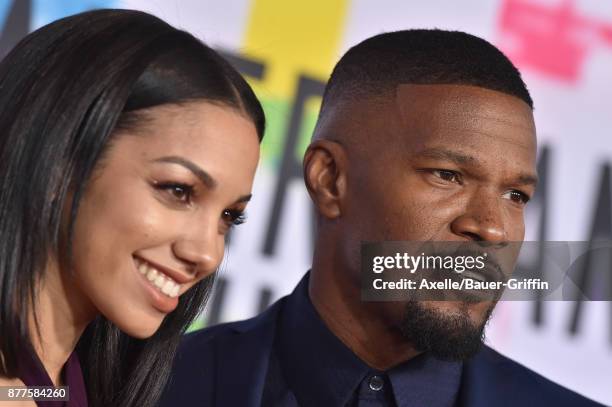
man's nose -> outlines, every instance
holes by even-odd
[[[503,205],[501,201],[502,198],[492,191],[478,190],[472,195],[463,213],[453,220],[451,224],[451,229],[454,234],[475,241],[479,241],[495,243],[505,243],[508,239],[508,234]]]

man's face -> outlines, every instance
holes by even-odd
[[[536,138],[532,112],[528,105],[518,98],[494,91],[476,87],[459,85],[399,85],[394,100],[378,105],[357,104],[355,116],[360,118],[343,131],[360,133],[358,146],[347,145],[348,167],[347,204],[342,216],[345,260],[350,264],[350,269],[359,272],[359,241],[482,241],[496,243],[523,241],[524,236],[524,207],[534,192],[536,173]],[[494,302],[429,301],[424,302],[372,304],[418,348],[430,349],[444,358],[462,358],[473,352],[480,343],[484,326],[494,306]],[[454,353],[453,347],[461,347],[465,353]]]

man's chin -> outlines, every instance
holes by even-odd
[[[461,361],[469,359],[477,353],[483,343],[485,326],[495,306],[495,302],[472,303],[468,302],[430,302],[408,301],[405,306],[403,318],[400,328],[403,336],[408,341],[419,351],[428,352],[437,359],[452,361]]]

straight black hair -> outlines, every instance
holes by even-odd
[[[254,122],[260,141],[263,136],[265,121],[261,106],[246,81],[218,54],[191,35],[143,12],[128,10],[95,10],[61,19],[39,29],[25,37],[0,63],[0,269],[0,375],[17,377],[19,354],[33,351],[27,316],[36,297],[36,284],[43,277],[49,254],[70,259],[72,232],[80,201],[92,173],[112,140],[114,129],[136,127],[143,118],[138,110],[165,104],[178,104],[195,100],[205,100],[234,108]],[[200,312],[211,290],[214,277],[208,277],[179,298],[179,306],[165,318],[160,328],[152,337],[145,340],[130,338],[101,315],[88,326],[78,345],[79,356],[83,367],[90,406],[146,406],[154,404],[163,389],[181,335]],[[71,205],[69,219],[62,224],[62,212],[66,204]]]

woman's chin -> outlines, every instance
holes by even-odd
[[[154,335],[160,327],[163,320],[164,315],[157,316],[145,315],[131,317],[129,321],[123,320],[112,321],[122,332],[133,338],[140,339],[147,339]]]

